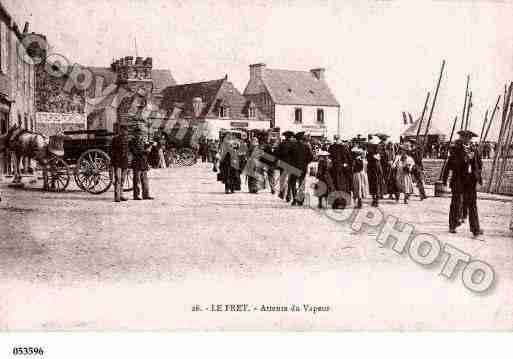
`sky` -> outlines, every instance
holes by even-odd
[[[249,79],[249,64],[264,62],[268,68],[303,70],[325,67],[327,82],[341,105],[342,137],[349,138],[359,133],[384,132],[397,137],[403,128],[402,111],[411,112],[414,118],[419,117],[428,91],[433,98],[442,60],[447,60],[433,116],[433,126],[449,134],[455,115],[461,116],[465,92],[466,77],[469,73],[474,105],[471,114],[471,128],[479,134],[486,109],[492,110],[498,95],[503,93],[505,84],[513,80],[513,2],[483,1],[333,1],[195,0],[3,0],[21,26],[29,20],[32,31],[45,34],[55,52],[66,56],[70,61],[92,66],[109,66],[112,59],[135,54],[135,38],[139,55],[153,57],[155,68],[170,69],[179,84],[228,77],[242,93]],[[491,138],[496,137],[499,122],[497,117],[491,132]]]

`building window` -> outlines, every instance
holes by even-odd
[[[29,123],[27,114],[25,114],[24,117],[24,128],[27,130],[29,130]]]
[[[317,122],[323,124],[324,122],[324,110],[322,109],[317,109]]]
[[[251,118],[255,118],[256,116],[256,107],[254,103],[250,103],[250,104],[248,108],[248,117]]]
[[[230,115],[229,107],[225,106],[221,106],[219,110],[219,117],[224,118],[228,118]]]
[[[8,117],[7,113],[1,112],[0,113],[0,134],[4,134],[7,133],[8,129]]]
[[[302,109],[300,108],[296,108],[294,113],[295,123],[302,123]]]
[[[18,125],[20,129],[22,126],[22,118],[21,114],[18,113]]]

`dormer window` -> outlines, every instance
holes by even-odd
[[[228,118],[230,115],[230,108],[228,106],[224,105],[219,108],[219,117],[224,118]]]
[[[256,107],[254,103],[250,103],[248,109],[248,118],[256,118]]]

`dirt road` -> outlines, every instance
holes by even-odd
[[[308,208],[294,208],[265,191],[255,195],[244,192],[226,195],[208,165],[199,164],[194,167],[154,170],[151,175],[153,201],[131,201],[119,204],[112,202],[112,192],[96,196],[73,189],[64,193],[47,193],[31,188],[16,190],[0,183],[3,200],[0,204],[0,329],[5,330],[174,330],[189,329],[230,330],[314,330],[394,329],[398,330],[455,329],[513,330],[513,241],[508,228],[511,203],[499,199],[479,201],[478,206],[485,235],[482,241],[473,240],[467,226],[454,235],[447,232],[449,198],[431,198],[421,203],[416,196],[407,204],[383,201],[382,210],[416,226],[416,231],[430,233],[492,266],[497,276],[495,288],[486,294],[476,295],[463,286],[460,270],[452,281],[440,275],[440,264],[425,268],[375,241],[376,230],[353,231],[349,225],[337,223],[321,212]],[[247,304],[244,312],[225,304]],[[324,308],[320,311],[307,310],[313,307]],[[299,310],[291,311],[296,304]]]

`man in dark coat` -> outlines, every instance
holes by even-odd
[[[397,169],[392,167],[392,164],[395,158],[396,154],[396,150],[393,143],[389,142],[384,145],[385,161],[382,157],[381,164],[383,169],[384,175],[384,184],[385,188],[383,190],[384,193],[388,193],[390,199],[398,198],[397,197],[399,190],[396,179]],[[386,164],[386,168],[383,167],[384,162]]]
[[[335,187],[335,191],[344,192],[348,194],[347,198],[351,198],[352,184],[352,156],[350,150],[345,145],[340,142],[340,137],[335,134],[334,139],[335,143],[330,146],[328,150],[332,163],[332,175]],[[333,207],[345,207],[348,203],[336,203]],[[340,201],[344,202],[346,201],[340,197]]]
[[[295,173],[289,174],[288,186],[291,193],[292,201],[292,206],[298,205],[299,206],[303,205],[304,199],[304,183],[309,163],[313,161],[313,155],[309,145],[304,142],[304,132],[299,132],[295,135],[296,140],[293,145],[290,155],[290,165],[301,172],[299,174]]]
[[[154,198],[150,196],[149,189],[149,185],[148,172],[150,168],[148,161],[149,154],[151,151],[151,146],[145,140],[142,130],[136,126],[134,130],[133,137],[129,144],[130,151],[133,155],[132,167],[133,171],[133,194],[134,200],[153,200]],[[141,196],[141,191],[142,193],[142,199]]]
[[[127,175],[127,171],[129,167],[128,148],[128,127],[125,125],[117,126],[117,134],[113,137],[111,147],[111,166],[113,167],[114,181],[114,198],[115,202],[125,201],[129,200],[123,196],[123,184],[125,181]]]
[[[422,160],[423,155],[421,149],[417,145],[416,141],[410,140],[412,146],[410,152],[409,150],[409,155],[414,159],[415,165],[412,170],[412,175],[413,179],[416,183],[419,190],[420,200],[427,198],[425,191],[424,184],[424,170]]]
[[[275,154],[277,160],[286,163],[287,165],[291,165],[291,154],[293,146],[294,146],[293,141],[294,133],[290,131],[286,131],[282,134],[284,138],[277,147]],[[287,175],[287,171],[278,163],[280,178],[279,198],[284,199],[286,195],[287,202],[291,201],[290,200],[290,192],[287,185],[288,181]]]
[[[382,193],[381,184],[382,186],[383,171],[381,165],[381,157],[379,153],[379,148],[378,148],[380,141],[376,136],[372,136],[368,142],[367,163],[367,170],[369,186],[369,191],[372,197],[372,206],[378,207],[380,194]]]
[[[480,227],[476,202],[477,196],[476,189],[477,183],[482,184],[482,163],[479,151],[471,147],[470,139],[477,136],[473,131],[463,130],[458,132],[460,138],[455,144],[454,150],[452,150],[442,176],[443,184],[447,183],[449,171],[453,172],[452,173],[450,185],[452,194],[449,217],[449,229],[451,233],[456,233],[456,228],[460,225],[461,213],[461,207],[467,209],[469,218],[470,230],[476,237],[484,233]]]
[[[394,158],[390,156],[386,146],[387,144],[386,142],[390,136],[383,133],[380,133],[375,135],[380,140],[380,144],[378,146],[378,152],[380,156],[380,164],[383,172],[383,176],[381,180],[380,186],[380,190],[379,199],[383,199],[385,194],[389,193],[388,189],[388,180],[392,173],[392,162]]]

